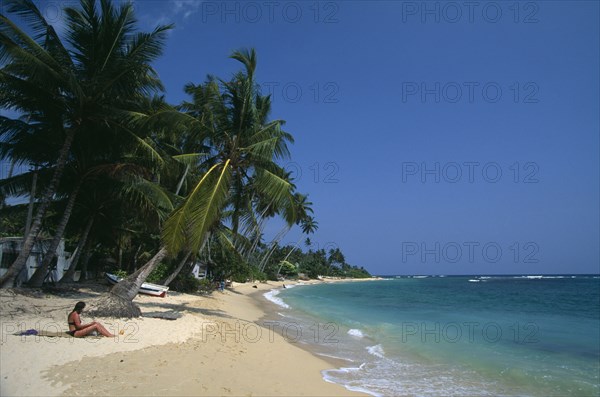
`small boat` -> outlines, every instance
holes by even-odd
[[[139,293],[163,298],[166,297],[169,287],[168,286],[160,285],[149,283],[143,283],[140,288]],[[116,284],[123,279],[111,273],[105,273],[105,277],[108,282],[112,285]]]

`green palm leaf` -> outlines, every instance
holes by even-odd
[[[182,206],[166,221],[162,234],[164,243],[171,254],[176,254],[185,246],[194,251],[198,250],[214,222],[218,220],[221,212],[225,205],[229,191],[229,183],[231,176],[230,161],[226,160],[225,164],[216,164],[205,174],[186,199]]]
[[[133,179],[133,181],[125,185],[123,189],[124,197],[133,203],[137,204],[141,208],[155,212],[162,219],[166,218],[173,210],[173,201],[174,197],[167,192],[164,188],[157,184],[138,177]]]

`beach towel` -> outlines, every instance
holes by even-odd
[[[13,334],[17,336],[42,336],[47,337],[70,338],[75,338],[68,333],[63,331],[62,332],[54,331],[47,331],[43,330],[39,331],[34,329],[30,329],[28,330]],[[102,336],[95,336],[89,335],[84,338],[102,338]]]
[[[13,335],[23,336],[34,335],[38,335],[38,331],[34,329],[30,329],[19,333],[17,333]]]

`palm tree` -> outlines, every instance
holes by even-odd
[[[318,228],[318,224],[309,213],[313,214],[312,206],[312,202],[308,201],[308,196],[296,192],[293,197],[293,201],[292,205],[294,206],[296,217],[295,223],[301,226],[303,233],[308,234],[313,233]],[[279,241],[288,233],[292,226],[291,224],[287,224],[282,229],[274,238],[269,248],[265,254],[259,265],[259,270],[264,271],[273,253],[278,246]]]
[[[0,59],[4,60],[0,74],[0,106],[28,115],[28,122],[0,117],[0,135],[21,143],[29,139],[38,144],[31,150],[39,150],[41,139],[62,143],[60,147],[51,151],[56,156],[45,165],[53,168],[53,176],[39,202],[34,219],[19,256],[0,280],[2,287],[11,286],[16,276],[25,263],[40,229],[44,216],[72,153],[71,147],[76,140],[91,143],[104,139],[94,134],[100,129],[104,135],[120,133],[124,139],[131,139],[148,149],[147,145],[128,128],[128,121],[138,116],[132,110],[141,97],[162,89],[162,85],[150,65],[161,53],[169,26],[160,26],[150,33],[136,33],[132,3],[124,3],[115,8],[109,0],[101,0],[99,11],[94,0],[81,0],[79,8],[67,7],[66,46],[31,0],[8,0],[6,6],[8,12],[23,17],[34,36],[28,35],[4,15],[0,14]]]
[[[160,116],[164,119],[176,120],[194,130],[210,150],[210,154],[197,165],[202,173],[182,203],[166,221],[162,231],[163,246],[149,262],[113,287],[109,295],[101,299],[96,313],[127,317],[139,315],[140,311],[132,302],[144,280],[167,254],[174,256],[185,250],[199,252],[206,241],[209,231],[218,226],[224,209],[229,208],[232,234],[237,234],[241,220],[242,208],[256,195],[263,196],[274,203],[285,220],[292,225],[297,219],[294,205],[293,186],[285,176],[285,170],[276,163],[290,156],[286,143],[293,141],[291,135],[282,130],[283,120],[268,121],[270,109],[270,98],[261,95],[254,79],[256,64],[255,50],[234,52],[231,57],[244,64],[244,70],[235,74],[232,80],[227,82],[210,77],[201,88],[189,85],[189,90],[197,88],[204,94],[192,97],[199,102],[195,107],[203,112],[177,113],[167,110]]]

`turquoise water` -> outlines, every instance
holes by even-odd
[[[324,373],[326,380],[341,383],[352,389],[364,390],[376,395],[518,395],[545,396],[598,396],[600,391],[600,279],[596,276],[580,276],[526,277],[522,276],[482,277],[460,277],[397,278],[381,281],[300,286],[269,294],[272,300],[275,293],[288,307],[280,307],[279,314],[280,327],[290,341],[309,345],[316,353],[341,359],[348,365]]]

